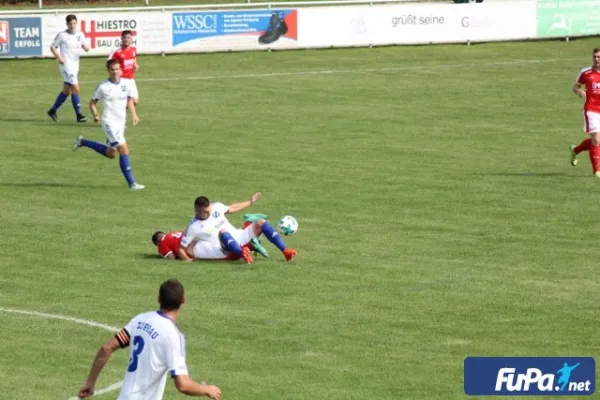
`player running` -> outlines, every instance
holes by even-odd
[[[571,164],[574,166],[578,164],[577,155],[583,151],[589,151],[589,155],[594,176],[600,179],[600,171],[599,167],[600,157],[600,48],[595,48],[592,53],[593,55],[592,59],[593,63],[591,67],[586,67],[581,70],[573,87],[573,92],[586,101],[583,108],[584,124],[584,131],[590,135],[590,137],[582,141],[578,146],[570,145],[571,157]]]
[[[221,390],[216,386],[197,383],[188,376],[185,352],[185,339],[175,324],[180,312],[180,307],[185,301],[183,284],[173,278],[162,283],[159,290],[159,298],[160,310],[143,313],[136,316],[120,331],[112,337],[98,350],[87,379],[79,393],[79,397],[83,399],[93,396],[97,378],[109,360],[113,352],[120,348],[130,347],[130,356],[121,391],[117,400],[162,400],[168,374],[173,378],[175,386],[179,392],[191,396],[206,396],[215,400],[221,400]]]
[[[76,114],[77,122],[86,122],[87,118],[81,113],[81,104],[79,95],[80,89],[78,80],[79,64],[81,49],[88,52],[89,48],[85,42],[85,37],[83,33],[76,30],[77,24],[77,20],[76,16],[71,14],[66,17],[67,30],[58,33],[55,38],[50,48],[51,52],[55,56],[59,63],[59,68],[64,82],[62,91],[58,96],[53,106],[47,113],[50,118],[57,123],[58,120],[57,111],[70,95],[73,107]]]
[[[197,197],[194,203],[195,215],[186,230],[180,244],[189,254],[193,249],[194,241],[205,241],[210,243],[214,252],[230,252],[243,259],[247,263],[253,263],[249,248],[243,246],[262,234],[282,252],[287,261],[291,261],[297,254],[296,250],[288,248],[276,231],[265,219],[259,219],[243,229],[236,229],[228,220],[225,214],[233,214],[251,206],[261,197],[261,193],[256,192],[249,200],[227,206],[219,202],[212,203],[204,196]]]
[[[135,73],[139,68],[137,61],[137,50],[135,46],[132,46],[133,39],[131,30],[124,30],[121,34],[121,43],[119,48],[115,49],[109,54],[108,59],[109,60],[113,59],[118,60],[122,71],[122,77],[128,79],[135,80]],[[137,104],[138,99],[137,98],[133,100]]]
[[[177,259],[189,262],[196,260],[238,260],[240,257],[233,253],[227,252],[222,249],[218,252],[209,242],[203,241],[195,241],[188,246],[194,250],[189,254],[180,244],[185,232],[173,232],[165,233],[161,231],[156,231],[152,237],[152,241],[157,248],[158,254],[164,258],[171,259]],[[257,238],[252,238],[249,244],[243,245],[256,252],[267,258],[269,253],[262,245]],[[247,214],[243,216],[244,222],[244,229],[254,222],[267,217],[263,214]]]
[[[108,140],[108,146],[98,142],[85,139],[81,136],[77,137],[73,146],[74,151],[81,147],[87,147],[108,158],[114,158],[118,153],[120,157],[120,168],[131,190],[142,190],[145,186],[135,182],[132,173],[129,158],[129,151],[124,135],[127,112],[127,108],[131,112],[133,125],[137,125],[139,120],[133,99],[138,97],[136,86],[132,80],[121,78],[121,70],[118,60],[108,60],[106,64],[110,77],[102,82],[98,87],[90,103],[90,108],[96,123],[100,120],[96,102],[102,100],[104,104],[102,119],[102,127]]]

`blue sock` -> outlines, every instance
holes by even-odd
[[[79,94],[72,94],[71,96],[72,104],[77,116],[81,115],[81,107]]]
[[[66,100],[68,97],[68,95],[66,95],[62,92],[60,92],[56,99],[55,103],[54,104],[51,109],[52,111],[56,112],[62,105]]]
[[[128,155],[120,155],[120,167],[123,174],[129,186],[134,185],[135,181],[132,175],[131,168]]]
[[[219,234],[219,236],[220,240],[224,248],[228,251],[235,253],[238,257],[242,257],[242,249],[240,245],[233,237],[230,233],[226,232]]]
[[[267,239],[276,246],[279,250],[283,252],[287,247],[283,240],[275,230],[266,220],[262,226],[262,232]]]
[[[98,153],[104,156],[106,156],[107,151],[108,147],[105,145],[98,142],[93,141],[84,139],[81,140],[81,146],[90,148],[94,150]]]

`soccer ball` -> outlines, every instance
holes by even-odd
[[[283,216],[279,221],[278,225],[278,229],[285,235],[292,235],[296,233],[298,229],[298,223],[296,219],[292,216]]]

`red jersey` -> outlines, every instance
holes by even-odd
[[[171,252],[177,258],[178,249],[180,248],[181,239],[183,238],[183,232],[169,232],[161,240],[158,245],[158,253],[163,257],[167,257]]]
[[[134,65],[136,61],[136,57],[137,51],[134,46],[130,46],[125,49],[121,47],[112,51],[107,59],[115,59],[119,61],[122,71],[122,77],[129,79],[134,79],[135,73],[134,69]]]
[[[584,107],[584,111],[591,111],[596,113],[600,113],[600,71],[594,71],[590,66],[581,70],[578,76],[577,81],[578,84],[585,85],[586,91],[586,99]]]

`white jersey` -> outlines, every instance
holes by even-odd
[[[57,34],[52,44],[52,47],[60,49],[60,53],[64,59],[64,68],[68,71],[78,72],[79,68],[79,61],[83,45],[85,44],[85,37],[83,33],[77,31],[72,34],[65,30]]]
[[[117,400],[162,400],[166,384],[167,376],[188,375],[185,357],[185,339],[172,320],[157,311],[140,314],[133,318],[124,328],[130,336],[130,355],[129,362],[120,394]]]
[[[138,93],[136,85],[134,81],[129,79],[121,78],[118,83],[114,83],[109,79],[104,80],[97,88],[93,97],[94,101],[102,100],[104,104],[102,115],[102,122],[111,125],[125,125],[127,116],[127,108],[128,98],[138,98]]]
[[[226,219],[226,214],[230,209],[222,203],[217,202],[212,203],[210,216],[205,220],[201,220],[197,218],[192,219],[192,220],[188,226],[181,241],[181,246],[186,247],[194,240],[207,241],[215,244],[219,244],[219,232],[223,229],[232,232],[238,230]]]

